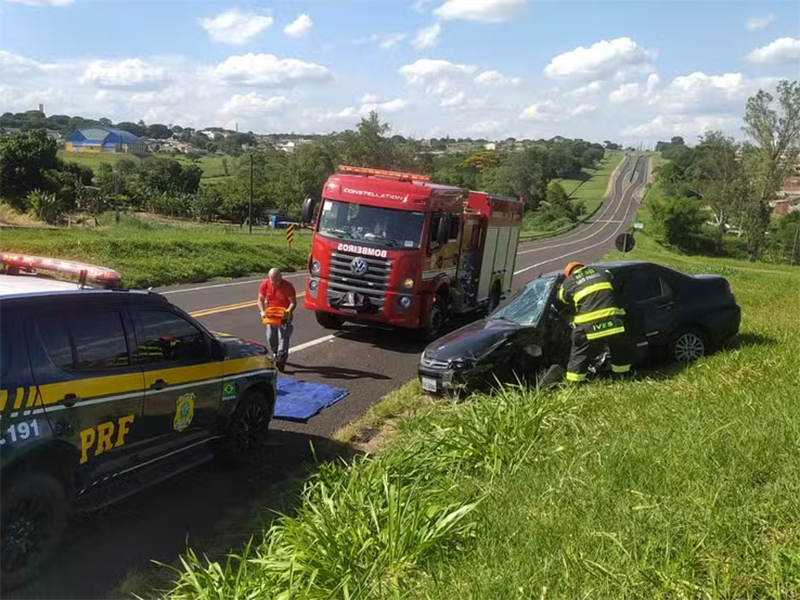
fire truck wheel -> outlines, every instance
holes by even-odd
[[[318,324],[324,328],[337,330],[342,328],[343,320],[338,316],[325,312],[317,311],[315,314]]]
[[[428,320],[423,332],[424,337],[426,341],[432,341],[438,338],[442,333],[446,324],[446,313],[443,297],[435,294],[432,307],[428,316]]]

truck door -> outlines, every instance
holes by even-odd
[[[473,306],[477,303],[478,281],[480,270],[480,261],[481,257],[479,252],[482,232],[480,219],[476,217],[469,217],[465,222],[461,240],[457,281],[462,294],[464,309]]]

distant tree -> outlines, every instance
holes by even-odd
[[[99,119],[99,123],[104,126],[106,127],[110,127],[114,124],[113,123],[110,119],[104,117],[104,118]]]
[[[116,125],[117,128],[128,132],[138,137],[147,137],[147,128],[142,124],[138,124],[130,122],[121,122]]]
[[[24,208],[24,198],[34,189],[47,189],[48,185],[46,174],[49,170],[59,169],[60,163],[57,157],[57,143],[42,130],[35,130],[23,132],[16,132],[0,140],[0,188],[4,197],[8,198],[16,208],[20,209]]]
[[[160,124],[152,124],[147,127],[147,135],[154,139],[166,139],[170,137],[172,132],[170,130],[166,125]]]
[[[685,144],[684,139],[680,136],[675,136],[671,138],[670,144],[673,146],[685,146]]]

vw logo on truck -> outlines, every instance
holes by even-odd
[[[362,258],[354,258],[350,264],[350,268],[353,273],[358,276],[362,276],[366,274],[368,270],[368,266],[366,261]]]

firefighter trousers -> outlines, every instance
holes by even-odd
[[[607,346],[611,354],[612,373],[618,376],[624,375],[630,372],[633,353],[627,333],[619,333],[598,339],[588,340],[585,328],[577,327],[572,332],[572,346],[571,353],[567,368],[566,379],[571,382],[581,382],[586,379],[589,365],[603,353]]]

